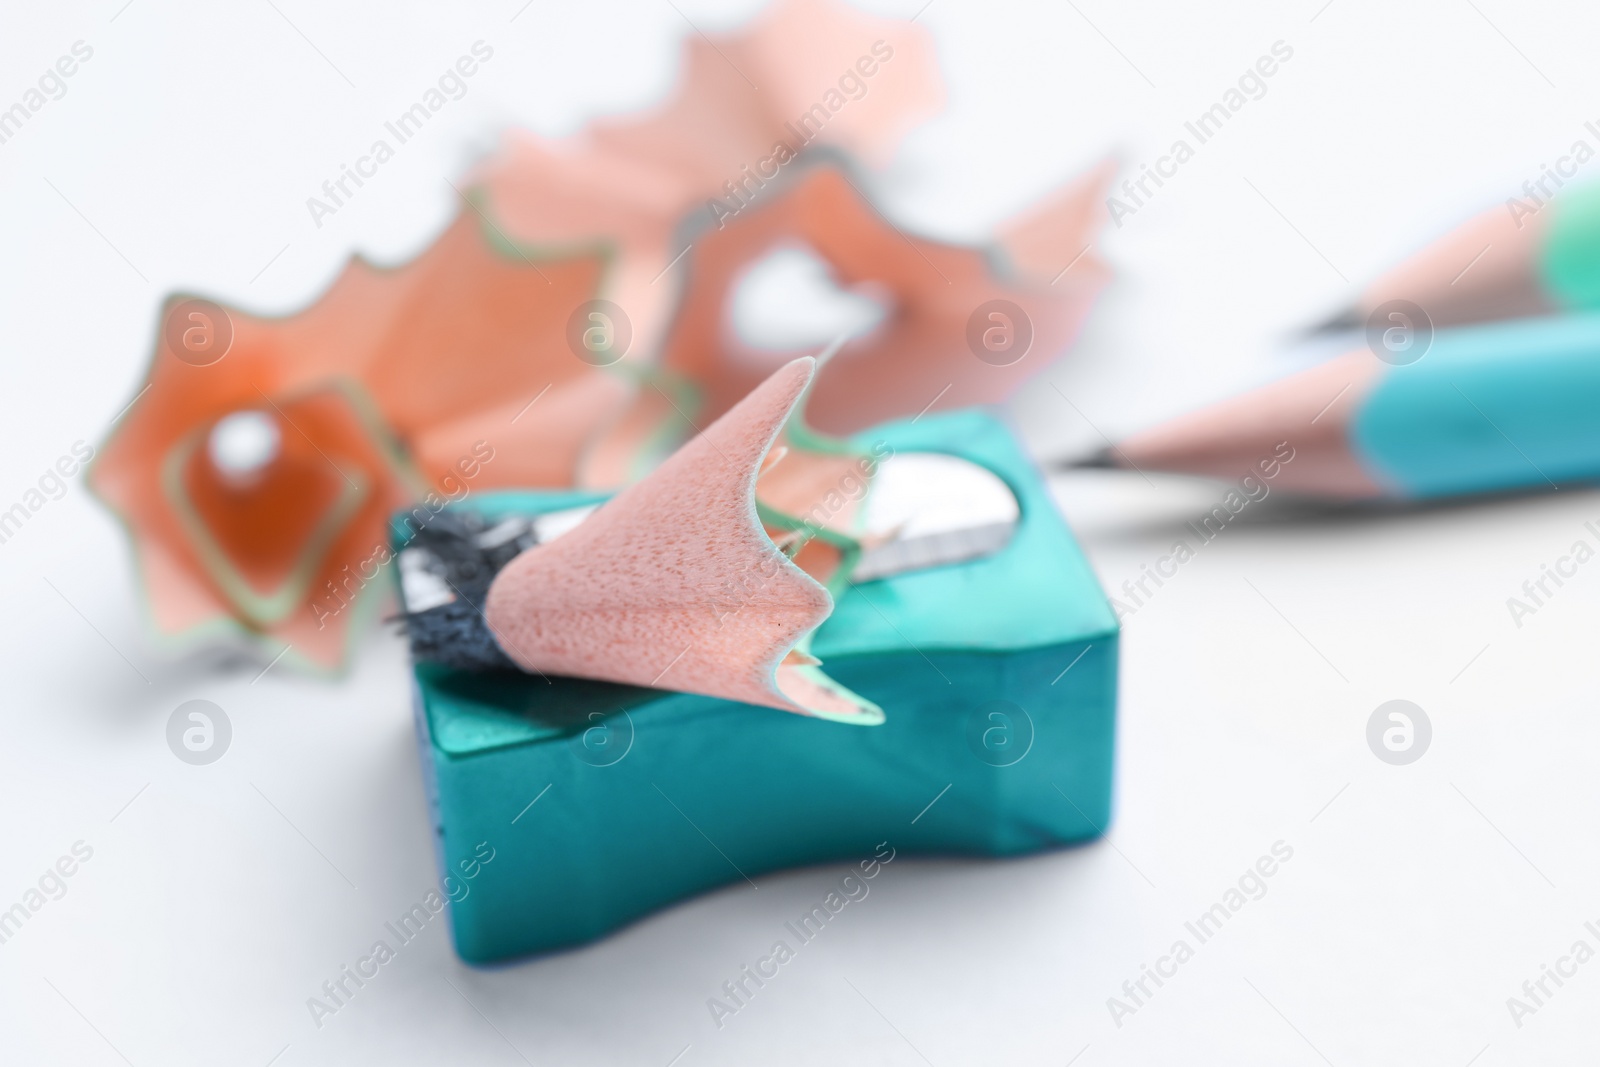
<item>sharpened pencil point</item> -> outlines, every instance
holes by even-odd
[[[1303,331],[1303,336],[1310,337],[1359,330],[1364,326],[1365,319],[1357,308],[1352,306],[1344,309],[1339,312]]]
[[[1064,460],[1055,465],[1057,470],[1097,469],[1118,469],[1121,465],[1117,461],[1113,447],[1108,446],[1081,458]]]

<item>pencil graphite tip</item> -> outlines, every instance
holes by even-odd
[[[1118,469],[1121,465],[1117,460],[1114,447],[1107,446],[1080,458],[1065,460],[1058,464],[1058,469],[1065,470],[1090,469]]]
[[[1315,337],[1361,329],[1365,321],[1358,307],[1350,306],[1303,331],[1304,337]]]

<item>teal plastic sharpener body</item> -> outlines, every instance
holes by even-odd
[[[887,722],[867,728],[700,696],[575,679],[510,673],[467,673],[420,662],[414,668],[417,725],[442,870],[455,887],[450,908],[456,949],[467,962],[486,963],[579,945],[680,900],[775,870],[870,856],[885,841],[899,854],[1009,856],[1090,840],[1105,832],[1111,813],[1118,654],[1118,624],[1090,568],[1032,464],[1002,422],[983,412],[966,411],[877,427],[861,438],[902,452],[941,452],[967,459],[996,473],[1015,493],[1022,513],[1009,545],[990,556],[846,587],[811,646],[831,677],[885,709]],[[565,509],[598,499],[594,494],[544,491],[488,494],[458,503],[491,519]]]

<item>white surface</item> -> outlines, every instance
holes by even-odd
[[[936,453],[900,453],[886,457],[873,473],[872,490],[863,509],[862,529],[870,534],[913,538],[995,524],[1014,525],[1020,513],[1017,499],[1005,482],[985,467],[948,455]]]
[[[0,547],[6,742],[0,752],[0,907],[8,906],[80,838],[94,855],[0,952],[0,1059],[9,1064],[522,1063],[713,1064],[852,1062],[896,1064],[1479,1064],[1578,1062],[1594,1058],[1600,963],[1589,963],[1518,1029],[1504,1003],[1600,919],[1594,636],[1600,569],[1585,569],[1518,630],[1503,602],[1600,517],[1596,492],[1379,514],[1302,514],[1269,497],[1187,564],[1125,625],[1118,819],[1107,843],[1011,863],[895,862],[837,922],[719,1032],[704,1003],[840,873],[826,868],[768,877],[682,905],[584,951],[495,971],[464,969],[438,922],[318,1031],[304,1002],[435,882],[399,641],[372,633],[350,678],[330,686],[252,664],[164,663],[141,630],[122,532],[76,481]],[[887,209],[905,227],[971,238],[1114,146],[1136,171],[1280,38],[1295,54],[1246,108],[1105,245],[1120,274],[1075,356],[1032,388],[1018,409],[1043,452],[1074,451],[1155,418],[1284,366],[1275,341],[1425,237],[1536,175],[1595,118],[1594,8],[1504,1],[1071,5],[935,0],[925,11],[951,85],[949,113],[920,129],[878,183]],[[81,38],[94,57],[0,154],[0,506],[10,506],[77,440],[98,442],[142,375],[161,294],[188,287],[262,310],[289,310],[318,294],[353,249],[391,260],[420,249],[452,212],[451,178],[511,120],[554,133],[649,101],[669,84],[687,23],[668,3],[531,4],[421,5],[103,3],[9,5],[0,18],[0,107]],[[1136,576],[1221,489],[1088,474],[1061,481],[1061,494],[1109,588]],[[303,202],[479,37],[496,55],[447,109],[319,232]],[[1280,838],[1295,854],[1250,904],[1119,1030],[1105,1004]],[[1371,710],[1397,696],[1418,702],[1434,722],[1433,749],[1411,767],[1381,764],[1363,741]],[[195,697],[221,704],[234,726],[232,749],[208,768],[181,764],[163,740],[168,715]],[[675,0],[701,29],[726,28],[751,9]]]
[[[207,448],[210,461],[226,475],[237,477],[247,476],[267,466],[277,455],[281,446],[281,438],[277,422],[263,411],[249,410],[236,412],[219,419],[208,435]]]

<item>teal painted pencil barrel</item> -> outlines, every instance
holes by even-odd
[[[1351,446],[1378,482],[1401,497],[1426,498],[1517,489],[1600,478],[1600,314],[1588,314],[1518,321],[1440,332],[1419,362],[1388,369],[1364,402],[1350,427]]]

